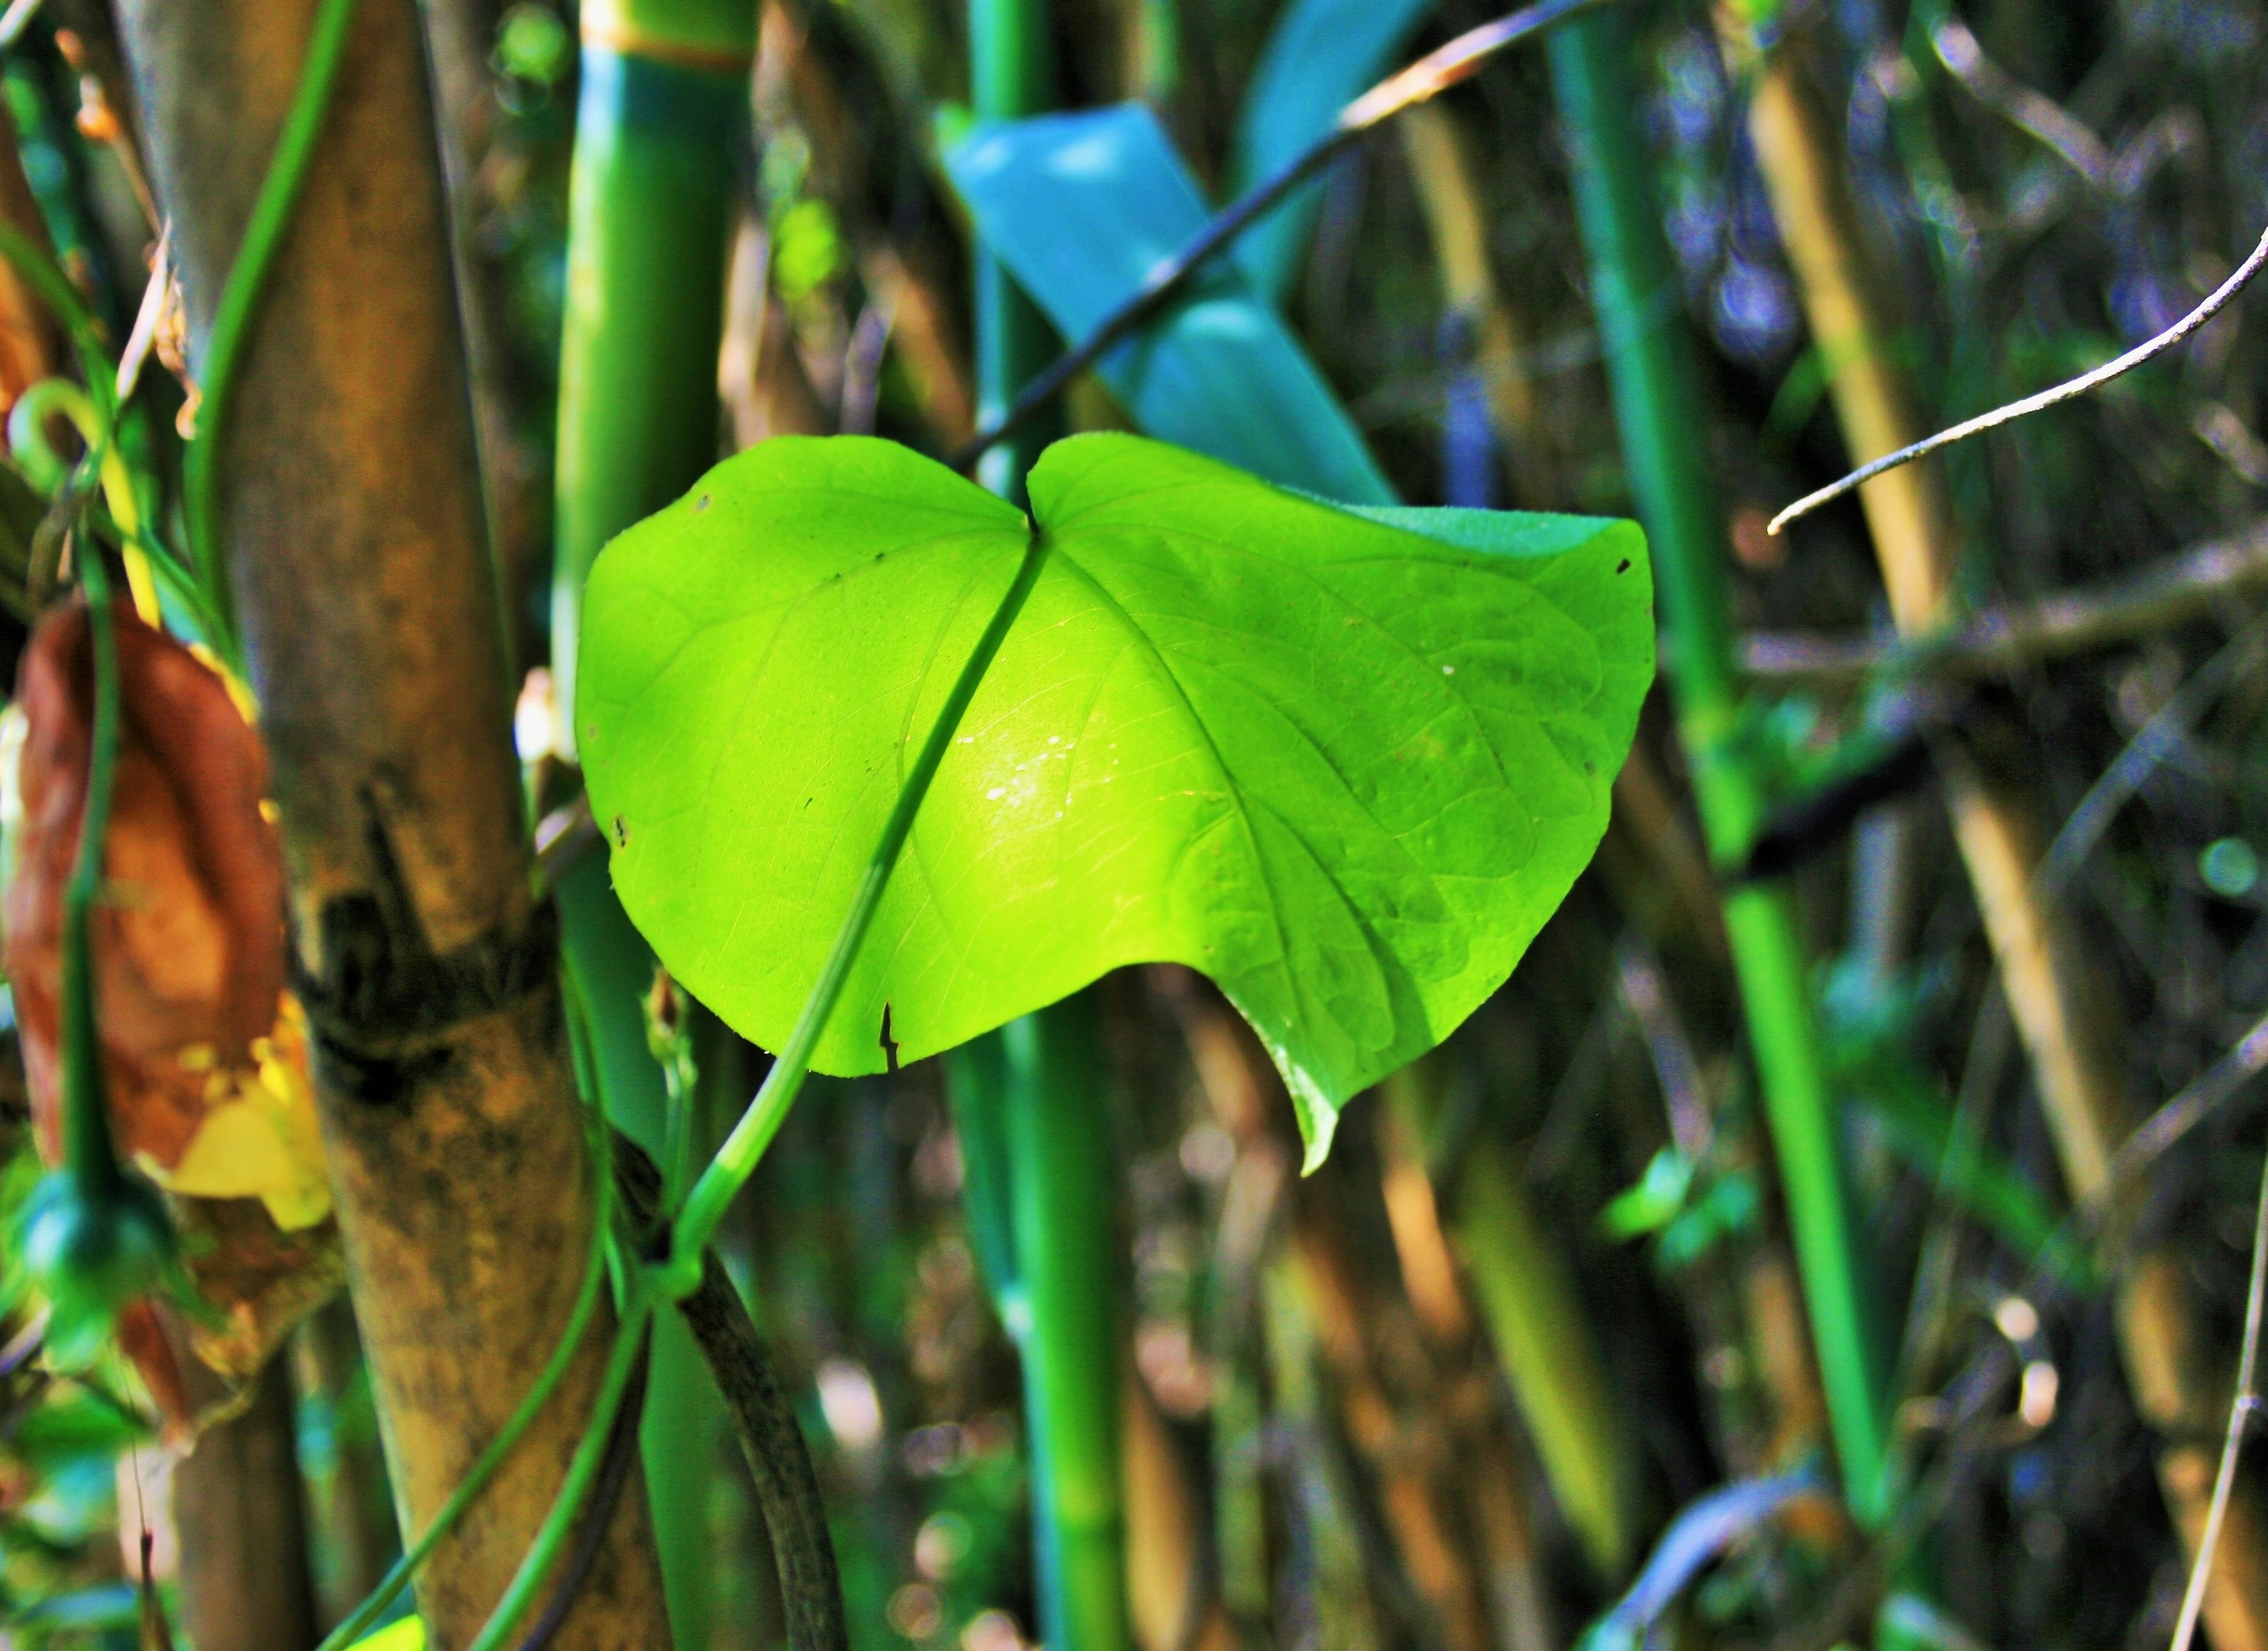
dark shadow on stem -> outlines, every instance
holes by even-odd
[[[704,1252],[700,1285],[679,1307],[729,1409],[776,1557],[784,1614],[794,1651],[847,1651],[848,1640],[836,1563],[815,1473],[790,1398],[740,1299],[713,1249]],[[661,1184],[659,1171],[642,1147],[618,1131],[614,1134],[617,1182],[636,1226],[642,1230],[657,1225]]]

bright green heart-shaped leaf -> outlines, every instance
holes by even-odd
[[[1031,472],[1030,498],[1048,551],[1035,586],[956,733],[814,1064],[836,1074],[882,1070],[886,1034],[905,1060],[934,1053],[1061,998],[1122,963],[1178,961],[1210,975],[1253,1025],[1286,1076],[1317,1160],[1344,1100],[1441,1040],[1502,981],[1595,849],[1653,663],[1649,579],[1641,534],[1630,523],[1469,512],[1341,509],[1281,490],[1206,459],[1135,437],[1094,435],[1058,443]],[[719,465],[687,498],[614,541],[591,576],[577,718],[590,793],[624,906],[673,974],[746,1036],[779,1048],[813,984],[913,757],[1035,531],[1019,512],[930,461],[880,440],[780,439]]]

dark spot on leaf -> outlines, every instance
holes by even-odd
[[[1616,571],[1618,575],[1626,572],[1632,564],[1631,559],[1626,557],[1621,560]]]
[[[891,1036],[891,1006],[887,1000],[882,1013],[879,1042],[885,1053],[887,1072],[894,1074],[899,1071],[898,1043]]]
[[[613,831],[617,847],[627,847],[628,830],[626,822],[622,815],[618,814],[614,817],[612,824]]]
[[[710,495],[704,493],[698,498],[694,507],[696,512],[703,512],[710,506],[711,500]]]

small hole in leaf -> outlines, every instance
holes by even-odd
[[[699,497],[695,505],[696,512],[703,512],[710,506],[711,499],[710,495],[704,493]]]
[[[1628,571],[1632,564],[1629,558],[1623,558],[1619,564],[1616,571],[1618,575]]]
[[[627,825],[622,816],[618,814],[614,817],[612,824],[615,843],[618,847],[626,847],[628,837]]]

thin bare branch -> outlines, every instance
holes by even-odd
[[[2268,1066],[2268,1016],[2264,1016],[2217,1062],[2161,1106],[2132,1132],[2111,1161],[2102,1193],[2095,1202],[2098,1208],[2106,1206],[2138,1183],[2149,1167]]]
[[[2049,98],[2016,81],[1989,59],[1971,31],[1959,18],[1948,17],[1931,32],[1933,52],[1950,74],[1981,103],[2051,150],[2093,188],[2104,191],[2112,188],[2115,162],[2107,148],[2092,130]]]
[[[2268,1164],[2264,1164],[2261,1189],[2257,1201],[2244,1330],[2236,1383],[2206,1522],[2186,1588],[2170,1651],[2190,1651],[2200,1618],[2234,1484],[2244,1432],[2257,1404],[2257,1362],[2264,1295],[2268,1295]]]
[[[2141,728],[2071,812],[2032,874],[2035,888],[2042,900],[2055,900],[2098,843],[2112,821],[2160,766],[2184,743],[2196,723],[2227,690],[2252,670],[2268,643],[2268,621],[2249,626],[2199,668]]]
[[[1395,115],[1467,79],[1496,54],[1601,4],[1606,0],[1544,0],[1467,32],[1388,77],[1344,106],[1329,134],[1211,220],[1182,250],[1156,267],[1140,290],[1108,317],[1084,343],[1063,354],[1026,386],[1005,413],[947,456],[948,465],[964,471],[1054,399],[1071,380],[1153,317],[1189,286],[1198,273],[1285,198],[1346,149]]]
[[[1786,507],[1768,525],[1768,534],[1778,534],[1790,523],[1855,490],[1877,476],[1982,433],[2083,395],[2177,347],[2206,325],[2243,291],[2268,262],[2268,231],[2237,269],[2188,315],[2152,339],[2102,365],[2058,386],[2005,405],[1870,462]]]
[[[11,0],[4,12],[0,12],[0,48],[13,47],[36,17],[43,0]]]

